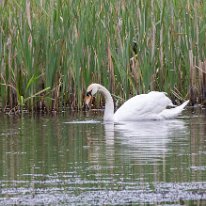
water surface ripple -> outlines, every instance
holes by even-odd
[[[0,132],[0,205],[146,205],[206,205],[206,119],[204,114],[193,114],[187,113],[176,120],[166,121],[153,121],[133,122],[117,124],[104,124],[101,120],[101,116],[93,115],[88,117],[81,113],[64,114],[51,117],[47,116],[24,116],[20,118],[5,116],[1,116]]]

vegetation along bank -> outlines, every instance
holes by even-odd
[[[100,83],[107,87],[113,95],[116,102],[120,104],[131,96],[153,90],[166,91],[176,104],[186,99],[190,99],[191,104],[206,104],[206,3],[202,1],[190,0],[172,1],[158,0],[133,0],[129,1],[121,0],[82,1],[78,0],[44,0],[36,1],[32,0],[18,1],[0,0],[0,105],[1,111],[15,111],[23,108],[30,111],[46,110],[62,110],[68,107],[74,109],[81,109],[86,87],[92,82]],[[95,101],[100,107],[103,101],[99,96]]]

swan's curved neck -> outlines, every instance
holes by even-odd
[[[98,89],[103,95],[105,99],[105,106],[104,117],[104,121],[113,121],[114,115],[114,103],[112,97],[110,93],[106,88],[101,85],[99,85],[99,89]]]

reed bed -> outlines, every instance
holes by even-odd
[[[85,89],[92,82],[97,82],[106,86],[114,94],[114,99],[121,102],[133,95],[154,90],[166,91],[174,101],[180,102],[190,97],[192,104],[205,103],[206,95],[205,59],[206,49],[206,2],[193,0],[170,1],[158,0],[99,0],[84,1],[76,0],[44,0],[34,1],[30,0],[20,1],[12,1],[0,0],[0,108],[4,111],[20,111],[24,109],[34,111],[62,110],[66,108],[78,109],[82,108]],[[96,101],[99,106],[103,101],[99,98]]]

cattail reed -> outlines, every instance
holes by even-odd
[[[9,109],[20,110],[24,109],[31,110],[61,110],[67,108],[78,109],[82,107],[85,88],[92,82],[100,83],[110,89],[115,98],[124,100],[136,94],[143,93],[153,90],[165,91],[179,102],[190,97],[192,104],[205,103],[206,94],[205,65],[206,53],[205,40],[206,4],[201,1],[185,0],[180,1],[148,0],[136,0],[126,1],[122,0],[84,1],[45,0],[37,1],[32,0],[20,1],[11,1],[1,0],[0,6],[0,108],[5,111]],[[102,103],[101,99],[96,99],[97,103]]]

